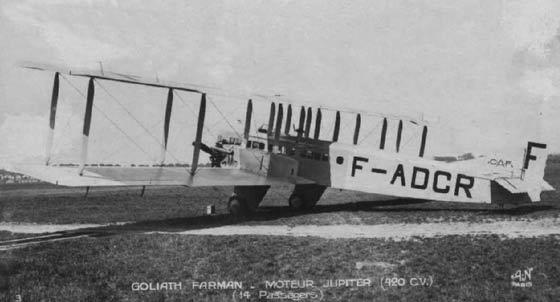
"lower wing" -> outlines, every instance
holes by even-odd
[[[296,176],[274,177],[256,174],[245,170],[234,168],[199,168],[193,176],[186,168],[160,167],[85,167],[82,176],[78,175],[79,167],[69,167],[22,164],[13,166],[10,170],[33,177],[37,179],[58,185],[75,187],[96,186],[142,186],[173,185],[196,186],[224,186],[275,185],[298,184],[310,184],[315,182]]]

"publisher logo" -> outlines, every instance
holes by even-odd
[[[533,270],[533,268],[531,267],[526,269],[522,270],[521,269],[514,272],[515,273],[511,275],[511,283],[512,287],[521,287],[525,288],[532,287],[531,275]]]

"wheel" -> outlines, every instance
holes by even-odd
[[[298,211],[303,209],[304,207],[304,202],[302,198],[298,195],[292,194],[289,199],[289,205],[292,210]]]
[[[314,208],[318,201],[306,200],[305,201],[303,205],[303,209],[306,210],[310,210]]]
[[[317,203],[326,189],[326,186],[312,184],[306,185],[296,185],[289,199],[289,204],[292,209],[297,210],[303,210],[307,211],[312,209]]]
[[[246,209],[245,205],[235,194],[229,198],[228,203],[228,209],[230,214],[236,217],[240,217],[244,215],[245,215]]]
[[[231,206],[229,211],[234,215],[239,216],[251,216],[257,213],[259,204],[264,197],[270,186],[234,186],[234,192],[230,199]],[[235,198],[236,202],[232,202]]]

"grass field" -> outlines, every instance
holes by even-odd
[[[374,195],[329,190],[318,207],[310,213],[292,213],[285,207],[290,188],[274,188],[267,196],[259,214],[244,221],[235,221],[226,215],[226,200],[232,188],[192,188],[173,187],[148,189],[145,197],[140,197],[140,188],[113,189],[92,189],[87,199],[83,198],[83,189],[60,188],[48,185],[35,185],[28,187],[16,186],[0,187],[1,222],[56,223],[104,223],[136,221],[137,231],[112,233],[102,236],[46,243],[0,252],[0,276],[8,276],[9,286],[0,277],[0,300],[14,301],[19,294],[23,301],[232,301],[232,290],[192,290],[191,281],[233,280],[255,285],[260,290],[265,280],[302,279],[370,278],[375,283],[369,288],[337,288],[324,290],[324,301],[556,301],[560,294],[560,239],[556,236],[529,238],[506,239],[496,236],[450,236],[399,241],[366,239],[338,239],[250,236],[194,236],[144,233],[172,228],[197,228],[227,224],[366,224],[453,221],[477,222],[488,220],[533,219],[560,216],[559,191],[542,193],[543,202],[510,209],[499,209],[493,205],[429,202],[396,201],[389,202],[374,201]],[[382,289],[379,281],[385,277],[427,277],[435,278],[432,287],[405,286]],[[161,282],[165,281],[182,282],[182,291],[139,292],[130,290],[133,282]],[[510,277],[515,271],[533,268],[531,288],[512,288]],[[560,163],[548,163],[545,178],[555,187],[560,187]],[[203,217],[207,204],[216,204],[217,216]],[[0,232],[1,239],[18,238],[25,235]],[[358,269],[356,262],[370,262],[370,266]]]
[[[372,287],[324,289],[325,301],[553,301],[560,296],[560,244],[557,238],[503,240],[494,236],[465,237],[457,236],[396,242],[379,240],[330,240],[314,238],[262,237],[251,236],[237,237],[202,237],[171,235],[152,235],[117,236],[100,239],[89,238],[9,251],[1,256],[11,271],[10,288],[4,295],[5,299],[20,294],[24,301],[38,301],[45,299],[52,301],[230,301],[233,290],[192,290],[191,281],[236,280],[264,289],[264,280],[293,279],[310,279],[316,281],[337,278],[370,278],[373,282]],[[417,287],[409,286],[381,288],[380,279],[386,277],[420,277],[434,277],[433,287]],[[182,291],[139,292],[130,290],[132,282],[182,282]],[[532,288],[515,288],[510,285],[510,277],[516,270],[532,268]],[[357,270],[356,262],[370,261],[375,264]]]

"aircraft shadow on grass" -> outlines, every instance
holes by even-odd
[[[334,213],[343,211],[356,212],[360,211],[385,213],[394,212],[410,213],[427,212],[464,212],[473,213],[483,216],[510,215],[521,215],[558,208],[553,205],[546,203],[520,206],[511,208],[499,209],[491,205],[455,204],[446,207],[445,204],[423,200],[399,199],[388,201],[364,201],[344,204],[318,205],[311,211],[305,212],[295,212],[287,207],[260,207],[258,212],[250,216],[242,218],[236,218],[226,214],[222,214],[207,216],[199,216],[141,221],[120,225],[114,225],[79,229],[67,231],[61,231],[39,236],[0,242],[0,248],[8,247],[23,246],[56,240],[77,238],[85,236],[90,237],[104,237],[117,235],[155,233],[179,233],[185,231],[241,224],[248,224],[258,228],[258,222],[271,221],[284,218],[288,218],[311,214]]]
[[[447,206],[440,203],[430,204],[430,201],[422,200],[401,199],[388,201],[364,201],[351,203],[327,205],[317,205],[313,210],[306,212],[295,212],[287,207],[261,207],[255,214],[242,218],[235,218],[227,214],[221,214],[209,216],[200,216],[141,221],[124,225],[93,228],[80,231],[91,231],[95,233],[89,236],[103,236],[127,233],[139,233],[160,232],[171,233],[230,225],[243,224],[253,225],[255,223],[254,227],[258,227],[258,222],[263,222],[312,214],[333,213],[344,211],[355,212],[361,211],[368,212],[399,212],[406,213],[429,212],[464,212],[473,213],[483,216],[508,215],[523,215],[556,208],[550,204],[526,205],[509,208],[499,209],[491,205],[472,204]]]

